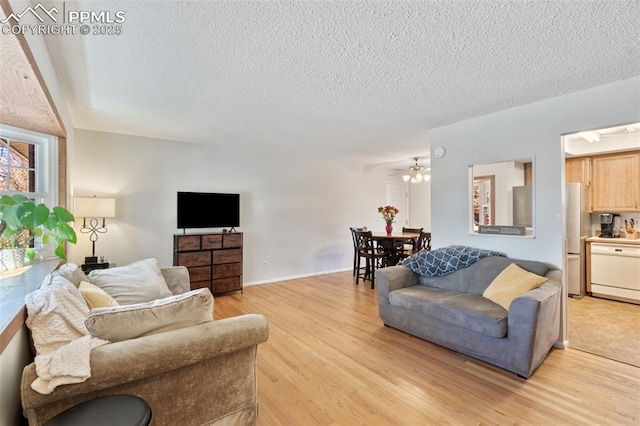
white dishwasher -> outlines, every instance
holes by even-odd
[[[591,295],[640,304],[640,246],[620,244],[600,243],[591,243]]]

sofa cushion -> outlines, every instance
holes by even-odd
[[[505,337],[507,330],[507,324],[508,312],[497,304],[481,296],[468,294],[421,285],[416,285],[389,292],[389,303],[393,306],[405,309],[423,315],[441,320],[473,331],[481,334],[493,337]]]
[[[149,302],[93,309],[88,314],[85,324],[92,336],[111,341],[116,342],[167,331],[192,326],[213,320],[213,297],[209,289],[202,288],[177,295]]]
[[[81,281],[78,288],[85,300],[89,309],[104,307],[118,306],[118,303],[110,295],[100,288],[92,284],[87,281]]]
[[[470,266],[459,270],[449,275],[441,277],[419,277],[419,283],[433,287],[452,290],[471,294],[481,296],[494,279],[507,267],[514,263],[524,269],[537,275],[544,276],[550,268],[542,262],[516,259],[506,257],[494,256],[490,256],[479,260]]]
[[[89,282],[101,288],[114,298],[121,305],[132,304],[146,302],[171,296],[173,296],[167,285],[156,259],[152,258],[138,261],[125,266],[106,269],[98,269],[94,270],[89,273]]]
[[[503,270],[484,291],[482,296],[498,304],[508,311],[511,304],[514,299],[520,295],[528,291],[538,287],[549,279],[524,270],[514,263]]]
[[[418,282],[421,284],[432,287],[446,290],[450,290],[458,292],[467,293],[471,287],[470,282],[472,279],[475,268],[472,269],[473,265],[469,267],[461,269],[451,274],[440,277],[434,277],[420,276]]]

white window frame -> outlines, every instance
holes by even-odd
[[[45,203],[49,207],[58,205],[58,137],[1,124],[0,125],[0,137],[24,142],[31,143],[37,146],[35,159],[36,181],[37,192],[19,192],[39,202]],[[44,249],[38,240],[35,244],[39,254],[44,257],[54,254],[53,247]],[[12,195],[18,193],[18,191],[10,191],[0,190],[0,195]]]

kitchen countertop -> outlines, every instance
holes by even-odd
[[[594,236],[586,238],[586,242],[608,243],[609,244],[621,244],[636,245],[640,246],[640,238],[633,239],[625,238],[603,238]]]

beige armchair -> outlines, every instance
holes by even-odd
[[[30,425],[40,425],[59,413],[84,401],[105,395],[118,394],[131,394],[143,398],[151,407],[154,425],[204,425],[227,424],[254,425],[257,417],[257,346],[268,339],[268,325],[263,315],[249,314],[99,346],[91,352],[91,377],[82,383],[59,386],[49,395],[34,392],[30,385],[36,379],[35,364],[27,365],[23,372],[21,388],[23,411]],[[171,291],[176,295],[189,290],[189,276],[185,267],[172,267],[161,269]]]

